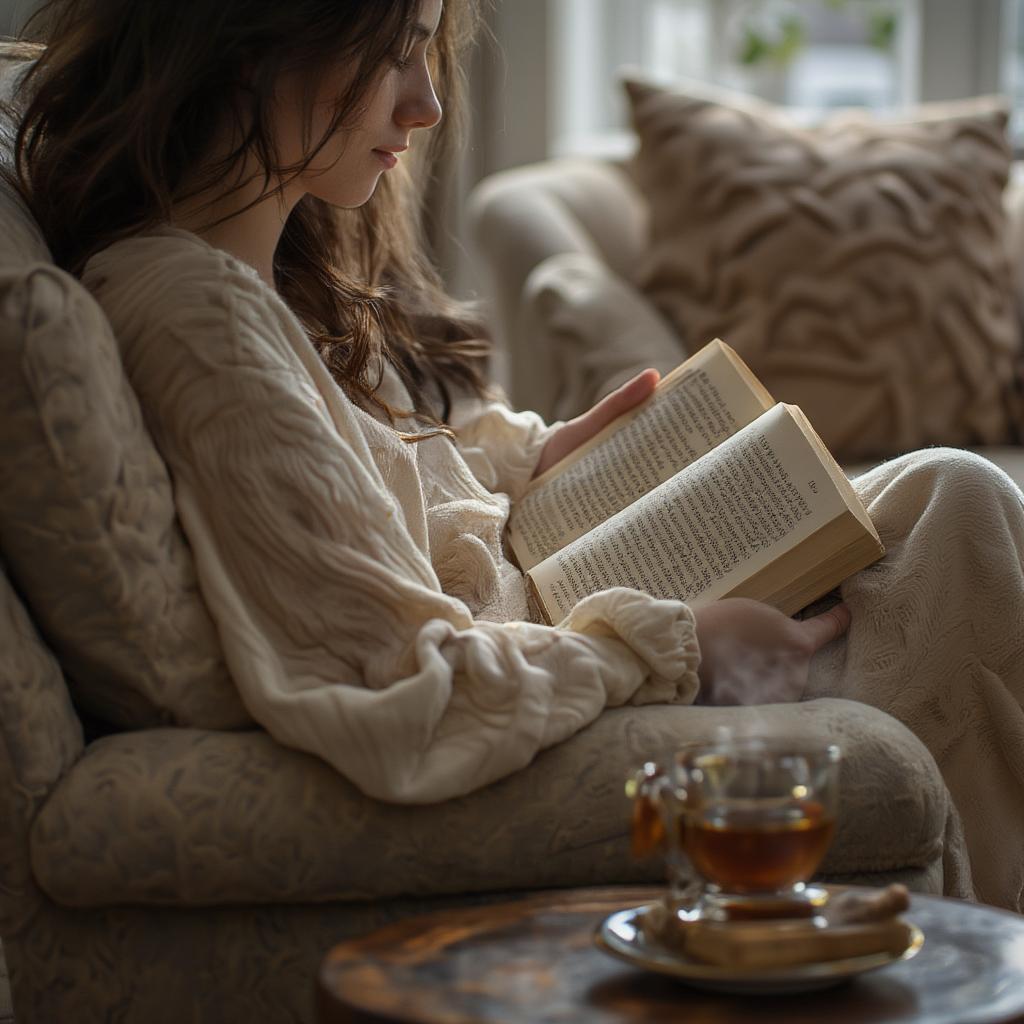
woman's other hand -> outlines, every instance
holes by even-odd
[[[550,437],[541,454],[533,476],[538,476],[579,446],[591,438],[618,416],[630,410],[650,396],[660,379],[659,371],[647,368],[600,401],[587,412],[567,422]]]
[[[701,650],[699,703],[716,705],[757,704],[797,701],[807,685],[811,657],[822,647],[846,633],[852,619],[846,604],[840,604],[817,616],[800,621],[792,619],[768,605],[748,599],[735,598],[720,600],[695,612],[698,639]]]

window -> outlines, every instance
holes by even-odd
[[[624,105],[617,83],[617,71],[629,64],[656,78],[695,78],[752,93],[789,106],[808,119],[837,106],[862,106],[882,111],[926,100],[951,99],[1004,90],[1020,102],[1014,122],[1015,137],[1024,143],[1024,0],[785,0],[552,0],[554,92],[551,151],[558,154],[628,145]]]
[[[1024,0],[1008,0],[1004,14],[1004,29],[1002,36],[1004,43],[1001,63],[1003,71],[1001,84],[1004,92],[1011,97],[1013,104],[1013,113],[1011,121],[1011,133],[1018,150],[1024,149]]]

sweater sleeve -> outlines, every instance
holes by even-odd
[[[415,542],[358,429],[345,423],[358,412],[339,396],[338,411],[327,409],[311,376],[317,357],[295,322],[272,304],[256,281],[214,278],[207,267],[187,293],[159,303],[137,278],[119,295],[112,276],[91,283],[115,324],[130,377],[173,475],[179,514],[195,555],[201,589],[217,625],[228,664],[250,714],[280,742],[321,756],[369,795],[394,802],[426,803],[463,794],[526,766],[539,750],[565,739],[593,720],[604,707],[632,702],[692,702],[699,656],[692,613],[685,605],[622,589],[606,591],[581,602],[561,627],[474,621],[465,604],[443,592],[425,551]]]
[[[531,479],[545,444],[561,424],[547,425],[539,415],[531,411],[515,412],[502,396],[489,398],[465,397],[455,403],[450,420],[467,463],[479,481],[492,492],[505,492],[513,502],[521,497]]]

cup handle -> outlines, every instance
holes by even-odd
[[[647,762],[630,777],[626,785],[626,794],[633,802],[631,825],[631,851],[633,856],[639,859],[657,852],[666,852],[668,843],[666,794],[669,790],[668,778],[655,762]]]

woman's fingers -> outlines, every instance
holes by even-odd
[[[613,420],[642,402],[652,393],[661,377],[657,369],[647,369],[628,381],[595,405],[587,412],[573,419],[560,428],[548,441],[535,468],[535,476],[541,474],[569,453],[589,440]]]
[[[698,673],[701,683],[700,702],[716,704],[772,703],[799,699],[806,687],[811,660],[816,651],[846,633],[851,621],[850,609],[843,603],[813,618],[802,621],[793,620],[770,606],[752,600],[727,598],[695,610],[695,619],[702,658]]]
[[[800,625],[805,637],[809,643],[812,653],[845,634],[849,627],[852,619],[850,610],[845,603],[841,603],[812,618],[802,621]]]
[[[660,378],[660,372],[650,367],[629,380],[599,402],[581,418],[586,421],[592,436],[617,417],[633,408],[648,397],[654,390]]]

